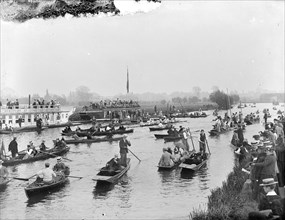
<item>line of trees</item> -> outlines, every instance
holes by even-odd
[[[220,109],[230,109],[232,104],[238,103],[240,99],[239,95],[235,94],[228,95],[222,91],[218,90],[217,90],[213,92],[212,92],[209,97],[210,101],[217,103]]]

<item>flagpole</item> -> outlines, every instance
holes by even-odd
[[[129,92],[129,77],[128,66],[127,69],[127,95]]]

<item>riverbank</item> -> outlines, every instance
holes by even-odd
[[[244,184],[248,178],[248,174],[247,174],[242,171],[240,166],[235,166],[232,172],[228,176],[227,180],[223,183],[222,187],[212,190],[211,194],[208,198],[208,206],[207,210],[195,210],[190,214],[190,218],[194,220],[204,220],[227,219],[231,220],[234,219],[244,220],[248,219],[248,213],[254,211],[258,211],[258,206],[257,202],[251,199],[251,193],[243,189]]]

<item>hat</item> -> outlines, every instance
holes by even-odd
[[[129,136],[126,134],[124,134],[123,137],[125,137],[125,138]]]
[[[2,162],[4,161],[0,160],[0,164],[4,163]]]
[[[57,157],[57,160],[61,160],[62,158],[61,157]]]
[[[279,182],[274,181],[274,179],[272,178],[266,178],[268,179],[263,179],[262,182],[263,183],[259,185],[261,186],[265,186],[274,185]]]
[[[32,144],[34,142],[31,141],[28,143]]]
[[[42,142],[45,142],[45,140],[42,140]]]

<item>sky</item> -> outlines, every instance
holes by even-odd
[[[118,0],[114,2],[122,12],[121,16],[108,16],[104,15],[80,18],[61,18],[45,20],[36,19],[23,23],[17,23],[1,21],[1,90],[7,87],[13,89],[21,96],[32,94],[44,95],[47,88],[51,94],[67,94],[82,85],[87,86],[90,90],[103,96],[109,96],[126,93],[127,67],[129,72],[130,91],[134,93],[154,92],[153,93],[191,92],[194,86],[198,86],[204,91],[211,91],[214,85],[223,90],[243,92],[261,89],[276,91],[284,91],[284,1],[278,1],[164,1],[160,4],[148,3],[137,3]]]

